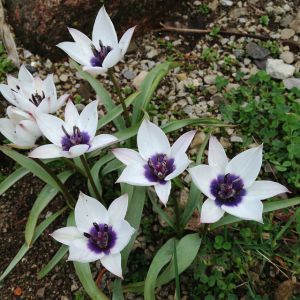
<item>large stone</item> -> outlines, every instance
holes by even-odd
[[[266,68],[266,72],[272,77],[278,79],[285,79],[293,76],[293,75],[295,71],[295,67],[291,65],[286,64],[280,59],[268,59],[267,62]]]
[[[286,51],[282,53],[281,52],[280,59],[282,59],[285,63],[290,64],[294,62],[294,55],[293,53],[289,51]]]
[[[288,78],[283,80],[283,83],[286,89],[290,89],[289,90],[293,88],[296,88],[300,89],[300,78]]]
[[[247,53],[251,58],[256,59],[263,59],[267,57],[270,53],[269,50],[260,46],[255,43],[251,42],[246,45],[246,49]]]
[[[287,29],[283,29],[281,32],[281,38],[284,39],[289,39],[295,35],[295,30],[290,28],[285,28]]]
[[[170,14],[170,10],[174,11],[182,2],[178,0],[132,0],[128,1],[114,0],[106,1],[85,0],[45,1],[35,0],[11,0],[5,2],[7,11],[8,21],[13,28],[16,36],[23,44],[25,48],[32,52],[54,60],[66,56],[66,54],[55,46],[60,42],[67,41],[73,41],[66,27],[73,27],[83,32],[91,38],[92,30],[95,18],[103,2],[110,17],[111,16],[120,38],[122,33],[130,27],[138,25],[135,34],[146,32],[157,25],[164,15]]]

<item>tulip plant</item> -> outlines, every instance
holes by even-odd
[[[114,300],[124,299],[126,291],[144,293],[144,299],[155,299],[155,288],[174,280],[176,284],[175,297],[180,300],[180,274],[192,264],[205,238],[205,232],[243,219],[263,223],[263,213],[300,204],[299,198],[260,201],[289,191],[283,185],[271,181],[255,180],[259,175],[262,163],[263,149],[262,144],[247,150],[229,160],[217,138],[209,135],[214,127],[226,126],[218,120],[205,118],[175,120],[160,126],[151,122],[147,112],[147,107],[160,81],[176,63],[165,62],[157,65],[146,77],[140,88],[125,100],[112,67],[123,59],[135,28],[129,28],[119,42],[113,24],[103,6],[97,15],[91,39],[76,29],[68,28],[75,42],[63,42],[57,45],[72,58],[71,64],[93,88],[108,112],[98,120],[98,100],[92,101],[79,113],[72,101],[72,95],[63,95],[58,100],[52,74],[44,80],[32,76],[25,66],[21,66],[18,78],[7,75],[7,85],[1,84],[0,91],[10,105],[7,109],[7,118],[0,119],[0,132],[12,143],[0,146],[2,152],[17,162],[20,166],[0,184],[1,195],[16,182],[30,172],[46,183],[32,207],[25,229],[25,242],[13,260],[0,276],[0,282],[8,275],[46,229],[60,216],[66,216],[66,223],[57,228],[50,236],[62,245],[54,256],[37,275],[42,278],[52,271],[57,263],[63,259],[68,251],[68,261],[72,261],[77,275],[88,295],[95,300],[110,299],[101,289],[101,274],[107,272],[113,281],[109,293]],[[154,257],[144,282],[125,284],[129,256],[138,233],[145,202],[149,198],[155,210],[175,234],[165,242]],[[199,150],[196,161],[191,160],[188,149],[198,129],[208,133]],[[60,192],[65,201],[59,210],[40,221],[40,214]],[[115,100],[95,76],[106,73],[110,76],[118,96]],[[193,233],[185,227],[192,215],[198,209],[200,216],[199,225]],[[189,197],[185,207],[181,206],[174,190],[188,187]],[[109,173],[114,180],[112,197],[107,197],[106,185],[102,181]],[[69,183],[74,175],[80,176],[87,183],[79,186]],[[180,131],[186,132],[170,145],[168,134]],[[193,181],[189,184],[182,181],[182,173],[188,171]],[[59,161],[65,168],[59,174],[52,161]],[[204,152],[208,143],[208,165],[202,164]],[[100,270],[95,270],[96,264],[89,264],[100,260]],[[112,125],[116,129],[113,134],[108,133]],[[59,111],[64,106],[64,121]],[[94,274],[100,274],[95,282]],[[207,198],[202,204],[204,194]]]

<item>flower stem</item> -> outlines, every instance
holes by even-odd
[[[178,202],[176,197],[174,197],[173,200],[174,206],[175,218],[176,228],[177,236],[180,237],[181,235],[180,217],[180,210]]]
[[[82,175],[85,176],[85,175],[84,171],[80,168],[74,163],[69,159],[67,158],[62,158],[64,163],[68,166],[71,170],[76,171]]]
[[[37,158],[35,158],[34,161],[36,162],[50,175],[60,188],[60,190],[64,197],[69,208],[73,211],[74,207],[71,203],[75,203],[75,201],[71,194],[70,193],[66,188],[65,186],[53,171],[41,160]]]
[[[91,173],[86,157],[85,158],[84,154],[80,156],[80,159],[86,172],[86,174],[90,183],[95,194],[97,199],[102,203],[103,203],[103,201],[102,197],[99,192],[97,188],[94,180]]]
[[[176,291],[176,299],[179,300],[181,299],[180,292],[180,282],[179,277],[178,268],[177,251],[175,238],[174,240],[174,271],[175,275]]]
[[[111,68],[110,70],[109,68],[108,72],[107,72],[115,88],[119,98],[124,112],[125,118],[126,128],[130,127],[130,120],[129,113],[126,107],[125,100],[122,94],[120,86]]]

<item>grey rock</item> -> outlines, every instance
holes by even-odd
[[[257,59],[263,59],[267,57],[270,53],[269,50],[264,48],[260,46],[255,43],[251,42],[252,43],[248,43],[246,47],[247,54],[252,58]]]
[[[266,70],[269,75],[274,78],[279,79],[285,79],[293,76],[293,75],[295,71],[295,67],[291,65],[286,64],[280,59],[268,59],[267,61]]]
[[[225,99],[221,93],[216,93],[218,94],[213,95],[211,98],[212,101],[217,104],[222,103],[226,100]]]
[[[293,20],[293,16],[289,14],[285,16],[281,19],[280,24],[281,26],[285,28],[286,27],[290,25]]]
[[[231,6],[233,5],[233,1],[227,0],[221,0],[220,3],[221,5],[230,7]]]
[[[244,16],[248,14],[248,11],[246,7],[238,7],[240,8],[235,8],[230,11],[229,16],[233,19],[237,19],[242,16]]]
[[[131,80],[134,78],[135,78],[135,73],[133,71],[129,70],[125,70],[123,73],[123,75],[126,79]]]
[[[217,8],[219,4],[219,1],[217,0],[212,0],[208,5],[208,6],[212,11],[216,11]]]
[[[35,74],[33,73],[37,72],[37,68],[29,64],[26,64],[25,66],[28,71],[32,74]]]
[[[234,51],[233,49],[233,54],[237,59],[241,59],[244,55],[244,50],[240,49],[235,49]]]
[[[283,83],[286,89],[290,89],[289,90],[295,87],[296,88],[300,89],[300,78],[288,78],[283,80]]]
[[[210,84],[215,84],[216,78],[218,76],[214,75],[208,75],[204,76],[204,82],[207,84],[212,85]]]
[[[44,298],[45,291],[45,287],[40,288],[38,289],[36,294],[37,298],[42,299]]]
[[[294,55],[293,53],[289,51],[286,51],[282,53],[281,52],[280,59],[282,59],[285,63],[290,64],[294,62]]]
[[[284,39],[289,39],[295,35],[295,30],[291,28],[286,28],[282,30],[281,33],[281,38]]]
[[[146,54],[147,58],[151,59],[158,55],[158,50],[157,49],[153,49]]]
[[[59,79],[63,82],[66,82],[68,79],[68,74],[67,74],[63,73],[65,74],[60,75]]]
[[[267,69],[266,68],[267,59],[262,59],[260,60],[256,59],[258,60],[254,60],[254,64],[260,69],[263,70]]]
[[[237,142],[242,143],[243,141],[243,139],[241,137],[237,136],[231,136],[230,139],[231,142]]]

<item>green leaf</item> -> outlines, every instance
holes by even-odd
[[[25,238],[27,245],[31,246],[32,239],[33,239],[36,226],[40,214],[50,202],[58,193],[58,190],[49,185],[46,185],[42,190],[34,203],[29,215],[28,220],[26,224],[25,231]],[[58,175],[58,177],[64,184],[68,178],[72,175],[72,171],[65,171]]]
[[[12,185],[29,173],[30,172],[26,169],[22,167],[20,167],[8,176],[5,180],[1,182],[0,187],[0,195],[1,195],[7,191]]]
[[[59,262],[65,255],[68,251],[69,247],[66,245],[62,245],[59,249],[55,254],[44,268],[38,273],[37,277],[39,280],[45,277]]]
[[[160,82],[163,78],[167,74],[169,70],[179,65],[178,64],[169,62],[165,62],[158,65],[149,72],[144,80],[141,85],[141,94],[137,98],[134,106],[132,118],[132,124],[138,123],[141,119],[142,112],[147,109],[148,104],[152,97]]]
[[[126,184],[121,184],[122,194],[128,193],[129,197],[129,201],[128,208],[126,216],[126,220],[128,221],[130,225],[136,229],[135,233],[128,244],[125,248],[121,253],[122,257],[122,269],[126,271],[126,267],[128,259],[136,238],[140,224],[146,195],[146,187],[134,187],[130,185]],[[117,279],[114,281],[113,292],[113,300],[120,300],[124,299],[121,283],[121,279]]]
[[[108,113],[99,119],[97,129],[99,129],[103,127],[115,119],[122,114],[123,110],[122,106],[120,105],[118,105],[118,106],[111,110],[107,112]],[[126,107],[129,107],[137,98],[140,94],[140,92],[136,92],[132,94],[125,100],[125,103]]]
[[[117,159],[113,159],[112,161],[108,162],[106,166],[105,166],[101,172],[101,177],[103,177],[108,174],[121,168],[124,167],[124,164],[120,161]]]
[[[167,263],[171,260],[173,253],[173,248],[174,238],[171,238],[160,248],[153,259],[147,274],[145,282],[144,293],[144,299],[147,300],[155,300],[155,289],[158,275]]]
[[[201,243],[201,239],[198,233],[192,233],[194,234],[189,234],[183,237],[178,243],[176,247],[177,251],[178,273],[180,274],[186,270],[193,262],[200,248]],[[163,285],[169,282],[175,278],[174,267],[174,257],[168,266],[164,271],[158,278],[157,282],[157,286]]]
[[[265,213],[294,206],[299,205],[300,203],[300,197],[295,197],[295,198],[280,200],[276,200],[269,202],[264,203],[264,207],[263,212]],[[227,215],[219,221],[215,223],[210,225],[210,228],[213,229],[226,225],[242,221],[243,220],[239,218],[231,215]]]
[[[39,165],[33,159],[29,158],[14,150],[6,146],[0,146],[0,151],[1,151],[6,155],[13,159],[15,161],[38,177],[46,183],[50,185],[60,191],[60,188],[52,177]]]
[[[76,273],[84,289],[89,296],[92,300],[109,300],[109,298],[99,289],[94,281],[91,271],[89,263],[81,263],[77,262],[73,262],[75,269]]]
[[[86,72],[82,70],[81,66],[74,61],[70,59],[70,66],[75,68],[83,79],[87,80],[92,87],[100,98],[103,104],[108,112],[116,108],[116,106],[107,91],[99,81],[91,75]],[[125,123],[124,119],[120,116],[118,116],[114,119],[114,123],[118,129],[119,130],[124,129],[125,127]]]
[[[1,275],[0,278],[0,282],[12,271],[17,264],[24,256],[29,250],[30,249],[26,243],[24,243],[14,258],[8,266]],[[67,208],[68,207],[63,208],[57,212],[51,215],[43,221],[37,226],[36,231],[34,235],[33,242],[34,243],[39,237],[53,221],[63,213]]]

